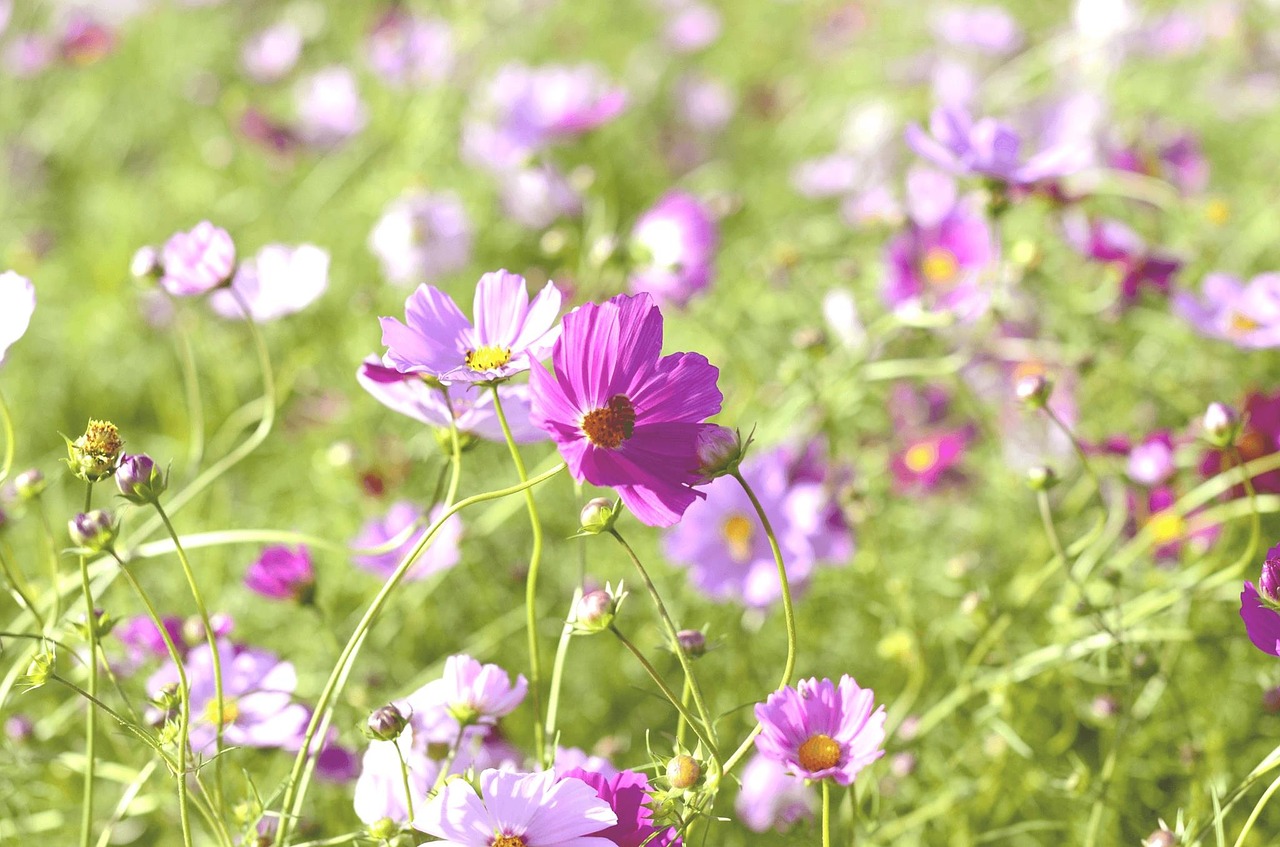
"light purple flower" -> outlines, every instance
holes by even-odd
[[[712,45],[720,36],[722,25],[721,16],[715,8],[699,2],[691,2],[673,11],[664,28],[663,38],[666,43],[672,50],[682,53],[692,53],[700,51]]]
[[[908,144],[918,155],[944,170],[959,176],[979,176],[1017,187],[1031,186],[1039,182],[1070,175],[1088,164],[1090,151],[1081,144],[1062,143],[1037,152],[1023,161],[1021,150],[1023,140],[1013,128],[989,117],[974,121],[964,109],[940,106],[931,114],[929,135],[915,123],[907,127],[906,136]]]
[[[452,29],[442,19],[421,17],[394,6],[382,15],[367,38],[365,47],[370,66],[387,83],[394,86],[423,86],[442,82],[449,76],[454,63],[454,49]]]
[[[29,280],[13,271],[6,271],[0,275],[0,364],[3,364],[8,349],[26,333],[36,306],[35,288]]]
[[[1089,219],[1081,214],[1064,216],[1063,228],[1070,245],[1083,255],[1096,261],[1112,264],[1121,272],[1121,297],[1124,304],[1133,303],[1145,287],[1162,294],[1168,294],[1174,274],[1182,267],[1181,261],[1166,253],[1148,247],[1136,233],[1123,223],[1109,219]]]
[[[874,709],[874,692],[859,686],[851,676],[843,675],[838,685],[827,679],[800,680],[795,688],[785,687],[769,695],[767,702],[755,705],[755,714],[763,729],[754,743],[761,754],[783,765],[793,774],[812,780],[831,779],[839,785],[850,786],[859,771],[883,755],[885,712],[884,705]]]
[[[410,532],[412,525],[421,522],[423,511],[412,503],[401,501],[392,505],[384,517],[371,520],[364,525],[352,544],[354,551],[365,551],[382,548],[403,536],[404,540],[390,549],[378,553],[358,552],[352,558],[358,567],[385,578],[390,576],[426,532],[426,524]],[[461,519],[456,514],[445,521],[431,543],[419,556],[416,562],[405,575],[405,580],[416,581],[454,567],[460,559],[459,545],[463,528]],[[438,505],[431,510],[430,522],[437,521],[444,509]]]
[[[736,98],[731,88],[721,80],[693,73],[685,73],[677,81],[674,91],[676,109],[683,123],[700,132],[713,133],[721,131],[730,122],[737,108]]]
[[[372,396],[389,408],[433,427],[448,429],[452,418],[461,433],[497,442],[506,441],[494,407],[492,391],[459,383],[436,387],[418,375],[401,373],[386,359],[369,356],[357,371],[357,380]],[[508,424],[517,443],[528,443],[547,439],[547,434],[530,422],[530,392],[528,386],[507,383],[498,387]]]
[[[1170,136],[1153,127],[1134,145],[1113,150],[1108,156],[1108,164],[1114,168],[1166,180],[1184,194],[1189,195],[1203,192],[1209,181],[1209,162],[1198,139],[1192,134],[1185,132]]]
[[[309,715],[307,708],[292,699],[298,680],[293,665],[268,651],[219,640],[217,644],[222,669],[223,699],[221,713],[216,700],[212,656],[208,643],[191,648],[184,663],[190,687],[191,721],[191,745],[196,751],[209,756],[214,750],[218,723],[222,723],[224,744],[228,746],[273,747],[296,751],[301,747]],[[177,671],[170,661],[148,679],[147,690],[153,693],[179,681]]]
[[[472,226],[459,197],[451,192],[431,193],[423,191],[411,191],[392,201],[384,211],[370,234],[368,246],[380,262],[386,279],[397,285],[409,285],[428,280],[437,280],[466,266],[471,258],[473,235]]]
[[[277,244],[262,247],[255,256],[241,262],[228,290],[217,290],[210,296],[210,305],[217,314],[228,319],[243,318],[243,310],[236,295],[247,303],[251,317],[259,323],[272,321],[302,310],[321,296],[328,287],[329,253],[309,243],[293,247]]]
[[[173,234],[164,245],[161,256],[163,275],[160,280],[161,286],[173,296],[198,296],[228,282],[235,271],[236,250],[230,234],[206,220],[199,223],[189,231]]]
[[[562,334],[552,353],[554,376],[541,368],[531,370],[532,422],[551,434],[575,479],[615,488],[626,507],[647,525],[670,526],[701,494],[692,487],[699,481],[697,448],[700,433],[708,426],[702,421],[720,411],[722,396],[716,385],[718,370],[700,354],[682,353],[661,356],[663,325],[662,314],[647,293],[634,296],[620,295],[603,304],[586,303],[564,317]]]
[[[312,144],[323,147],[336,146],[360,132],[368,122],[367,110],[361,98],[355,77],[348,68],[336,64],[320,70],[300,81],[295,92],[295,98],[301,134]]]
[[[4,66],[12,76],[23,79],[35,77],[51,65],[56,57],[56,46],[50,37],[36,32],[19,33],[3,47]]]
[[[412,826],[439,838],[445,847],[518,847],[615,847],[608,839],[589,835],[617,823],[617,816],[590,786],[577,779],[557,780],[553,771],[530,774],[504,772],[490,769],[479,776],[480,794],[462,779],[448,782],[432,802],[418,811]]]
[[[705,487],[706,499],[692,504],[685,513],[686,519],[664,535],[664,553],[675,565],[689,569],[690,582],[705,595],[716,601],[739,601],[750,607],[765,608],[780,600],[781,588],[772,551],[752,503],[736,479],[723,476]],[[836,509],[836,522],[830,522],[833,500],[823,472],[806,474],[789,448],[777,447],[749,454],[739,469],[755,492],[770,519],[787,568],[788,580],[794,593],[802,594],[818,562],[841,564],[853,553],[852,537]]]
[[[852,191],[859,184],[860,162],[856,157],[845,153],[833,153],[825,156],[804,161],[794,168],[791,175],[792,184],[802,196],[812,199],[840,196]]]
[[[526,229],[542,230],[564,217],[576,217],[582,213],[582,198],[562,172],[553,163],[545,162],[504,171],[499,174],[499,189],[503,210],[510,219]]]
[[[693,295],[705,289],[711,281],[718,238],[717,228],[708,210],[692,195],[685,192],[673,191],[666,194],[637,220],[631,235],[631,250],[636,259],[629,278],[629,288],[633,293],[648,292],[661,305],[685,306]]]
[[[987,310],[990,300],[990,281],[983,278],[996,256],[996,249],[986,217],[967,200],[957,197],[954,181],[942,174],[925,168],[914,168],[908,175],[909,221],[905,229],[891,240],[885,250],[886,277],[882,293],[885,303],[896,309],[923,308],[953,313],[958,321],[974,321]]]
[[[589,754],[579,748],[573,747],[568,748],[557,746],[553,766],[554,771],[561,777],[565,776],[570,771],[576,769],[583,769],[609,778],[621,772],[609,760],[603,757]]]
[[[290,600],[304,603],[309,602],[314,591],[315,580],[313,567],[308,549],[303,544],[294,549],[281,545],[266,547],[255,562],[250,565],[245,574],[244,581],[245,586],[256,593],[271,599]]]
[[[122,676],[130,675],[149,661],[168,658],[168,650],[160,630],[148,615],[137,615],[120,622],[112,630],[112,634],[125,646],[124,660],[112,661],[111,666],[116,673]],[[170,616],[160,618],[168,634],[181,654],[186,652],[186,644],[183,637],[183,623],[180,618]]]
[[[1186,292],[1175,293],[1172,308],[1204,336],[1229,341],[1242,348],[1251,349],[1280,346],[1280,273],[1267,273],[1256,276],[1248,284],[1242,284],[1236,277],[1223,273],[1213,273],[1205,277],[1200,300]]]
[[[510,680],[508,673],[496,664],[483,664],[469,656],[460,654],[446,658],[442,678],[425,685],[410,702],[421,708],[442,708],[462,726],[477,724],[492,724],[518,707],[527,693],[528,682],[523,675],[518,675],[514,685]]]
[[[371,741],[362,758],[360,774],[356,782],[353,799],[355,812],[362,822],[370,825],[386,818],[403,824],[409,821],[401,763],[402,755],[409,772],[410,791],[415,810],[428,803],[429,793],[439,774],[440,765],[426,755],[426,742],[419,738],[414,726],[410,723],[394,741]]]
[[[643,847],[648,844],[657,847],[678,847],[683,843],[674,828],[659,830],[652,824],[653,811],[648,805],[652,800],[649,780],[645,774],[629,770],[607,775],[582,769],[573,769],[558,776],[559,780],[574,779],[584,782],[594,790],[599,798],[608,804],[617,817],[617,823],[592,834],[606,839],[617,847]]]
[[[1017,22],[1005,9],[997,6],[950,6],[940,10],[933,16],[932,29],[937,38],[954,46],[967,48],[987,54],[998,55],[1016,50],[1022,44],[1022,34]]]
[[[269,83],[281,79],[293,69],[301,54],[303,39],[302,31],[294,23],[283,21],[268,27],[251,36],[244,44],[241,54],[241,63],[248,75],[258,83]]]
[[[1151,486],[1163,484],[1176,472],[1174,461],[1174,447],[1171,435],[1168,431],[1163,430],[1152,433],[1127,453],[1126,471],[1129,477],[1140,485]]]
[[[474,294],[474,325],[464,316],[450,296],[431,285],[421,285],[406,301],[407,325],[394,318],[380,318],[388,359],[400,372],[430,375],[443,382],[483,383],[506,378],[527,370],[548,356],[561,331],[556,323],[561,303],[561,294],[550,281],[530,304],[524,277],[501,270],[482,275]]]
[[[814,790],[806,784],[803,777],[790,774],[784,765],[757,753],[746,765],[741,776],[741,786],[735,802],[735,808],[743,824],[754,832],[761,833],[773,830],[785,831],[798,821],[813,818],[816,799]]]
[[[1275,545],[1268,550],[1264,560],[1264,564],[1257,584],[1259,593],[1268,600],[1280,604],[1280,545]]]

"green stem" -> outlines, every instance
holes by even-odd
[[[6,479],[12,467],[16,449],[15,431],[10,411],[2,393],[0,393],[0,426],[2,426],[5,442],[3,458],[0,462],[0,483]]]
[[[531,488],[525,490],[524,495],[532,532],[532,547],[526,581],[526,627],[530,667],[529,688],[534,714],[534,743],[537,758],[545,766],[549,766],[554,756],[547,751],[546,739],[544,733],[541,697],[541,667],[537,637],[536,592],[542,545],[542,529],[533,492]],[[520,482],[527,482],[527,471],[502,406],[498,385],[494,382],[491,386],[494,399],[494,407],[514,464]]]
[[[35,605],[19,583],[16,575],[2,549],[0,549],[0,571],[4,576],[21,602],[31,613],[41,632],[45,632],[47,628],[46,621]]]
[[[1105,508],[1106,504],[1101,483],[1083,446],[1072,431],[1060,417],[1054,412],[1047,402],[1042,408],[1047,417],[1066,435],[1097,493],[1099,500]]]
[[[732,475],[739,483],[750,500],[760,520],[767,537],[775,562],[781,587],[781,592],[787,640],[787,656],[778,689],[784,688],[791,683],[797,658],[798,644],[796,622],[791,591],[781,550],[766,512],[753,490],[739,470],[734,470]]]
[[[719,756],[715,746],[697,721],[641,651],[614,626],[610,625],[609,629],[640,663],[649,676],[680,714],[689,724],[692,730],[707,748],[718,765],[720,764]]]
[[[550,685],[550,692],[547,709],[545,736],[547,744],[554,748],[557,743],[557,727],[558,709],[568,648],[573,635],[573,628],[567,621],[562,629],[554,660]],[[575,592],[570,614],[566,619],[571,617],[581,595],[580,589]]]
[[[824,779],[821,781],[822,787],[822,847],[830,847],[831,843],[831,813],[830,790],[830,780]]]
[[[1280,777],[1277,777],[1269,786],[1256,804],[1239,835],[1235,843],[1235,847],[1242,847],[1246,838],[1260,814],[1272,796],[1280,787]]]
[[[430,796],[434,797],[444,784],[460,750],[468,724],[460,723],[458,731],[453,743],[451,744],[441,765],[430,792]]]
[[[684,750],[685,740],[687,736],[688,724],[682,712],[678,718],[676,738],[677,747]],[[681,702],[687,711],[691,699],[692,687],[690,683],[690,678],[686,676],[683,681],[681,697]]]
[[[399,744],[399,738],[392,741],[395,746],[400,765],[402,778],[402,782],[405,794],[406,807],[409,823],[411,826],[414,819],[414,812],[409,769],[405,758]]]
[[[87,715],[85,738],[85,753],[86,757],[80,835],[80,847],[90,847],[92,836],[94,789],[96,762],[96,716],[95,707],[102,707],[97,699],[98,681],[98,640],[96,612],[89,577],[87,556],[82,553],[79,557],[79,568],[86,611],[86,629],[89,643],[88,690],[85,694],[90,703]],[[93,483],[87,482],[83,513],[91,511]]]
[[[168,756],[158,742],[149,734],[139,728],[99,699],[84,689],[56,673],[51,673],[49,679],[70,689],[85,699],[92,705],[117,721],[123,727],[141,740],[164,760],[168,766],[174,767],[174,763]]]

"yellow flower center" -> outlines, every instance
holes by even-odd
[[[511,359],[511,348],[492,346],[483,346],[466,352],[465,363],[473,371],[481,372],[495,369],[507,364]]]
[[[841,751],[838,743],[829,736],[822,734],[817,734],[808,738],[800,747],[798,751],[798,761],[801,767],[807,771],[812,772],[820,771],[834,767],[839,763]]]
[[[922,260],[920,266],[921,272],[929,283],[936,285],[944,285],[953,281],[959,269],[959,265],[955,256],[951,251],[940,247],[933,247],[928,250]]]
[[[223,700],[222,709],[219,714],[218,702],[215,697],[207,703],[205,710],[205,716],[208,721],[215,725],[227,726],[233,723],[239,716],[238,708],[234,700]]]
[[[903,462],[908,469],[914,473],[922,473],[932,468],[936,463],[939,457],[936,445],[931,442],[920,442],[908,448],[903,457]]]
[[[732,557],[737,561],[742,562],[750,559],[753,533],[753,525],[749,518],[740,514],[733,514],[724,520],[721,529],[723,537]]]
[[[633,435],[636,415],[632,402],[625,395],[616,395],[608,401],[607,406],[591,411],[584,416],[579,426],[593,445],[607,449],[615,449]]]
[[[1230,330],[1232,334],[1239,335],[1243,335],[1261,328],[1261,324],[1248,316],[1238,312],[1234,312],[1231,317],[1230,324]]]
[[[1185,522],[1173,509],[1165,509],[1152,516],[1148,522],[1149,531],[1157,544],[1167,544],[1181,539],[1185,532]]]
[[[1225,201],[1219,198],[1208,201],[1204,213],[1209,222],[1220,227],[1229,221],[1231,212],[1229,204]]]
[[[521,835],[499,834],[495,838],[490,847],[527,847],[527,843]]]

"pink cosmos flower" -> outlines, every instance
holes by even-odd
[[[206,220],[199,223],[188,232],[179,232],[170,237],[163,247],[161,258],[163,273],[159,284],[173,296],[199,296],[230,281],[235,269],[236,251],[230,234]]]
[[[1127,451],[1126,472],[1130,479],[1141,485],[1148,486],[1159,485],[1169,480],[1176,471],[1174,452],[1174,445],[1171,434],[1165,429],[1150,434],[1142,442]]]
[[[1268,550],[1260,577],[1256,586],[1246,581],[1243,585],[1240,614],[1251,642],[1259,649],[1274,656],[1280,656],[1280,597],[1276,594],[1280,585],[1280,544]]]
[[[784,765],[758,753],[746,764],[741,776],[741,786],[735,802],[735,808],[743,824],[756,833],[774,830],[785,831],[797,821],[813,817],[816,798],[814,789],[806,785],[802,777],[789,773]]]
[[[324,293],[328,284],[329,253],[309,243],[294,247],[278,244],[263,246],[254,257],[244,260],[238,268],[230,286],[247,304],[253,321],[268,322],[301,311]],[[217,314],[228,319],[243,318],[243,310],[235,295],[228,290],[217,290],[210,296],[210,305]]]
[[[718,238],[717,228],[709,212],[694,196],[685,192],[675,191],[666,194],[637,220],[631,236],[632,251],[638,256],[629,280],[631,292],[649,292],[660,305],[672,304],[683,307],[692,296],[706,288],[711,281]]]
[[[928,491],[938,487],[962,459],[970,437],[968,429],[949,429],[936,432],[914,439],[902,450],[893,456],[891,466],[896,485],[901,491]]]
[[[620,295],[603,304],[583,304],[564,318],[562,335],[552,352],[554,375],[538,367],[531,370],[532,422],[551,434],[575,479],[615,488],[623,502],[643,524],[671,526],[702,493],[692,488],[699,480],[698,437],[709,425],[702,422],[720,411],[722,396],[716,385],[718,370],[699,354],[682,352],[662,357],[663,315],[647,293],[634,296]]]
[[[885,708],[881,706],[873,710],[875,696],[871,690],[859,687],[852,677],[843,675],[838,685],[827,679],[801,680],[795,688],[787,687],[770,694],[766,703],[755,705],[755,714],[763,729],[755,742],[760,754],[786,766],[790,772],[808,779],[831,779],[843,787],[851,784],[859,771],[883,755]]]
[[[112,628],[112,634],[125,646],[124,658],[110,662],[115,674],[122,676],[130,675],[151,660],[168,658],[169,654],[162,634],[148,615],[138,615],[126,619]],[[187,646],[184,640],[182,619],[166,615],[161,619],[167,633],[181,654],[185,653]]]
[[[460,724],[492,724],[518,707],[527,693],[527,681],[523,675],[518,675],[515,684],[511,683],[508,673],[496,664],[483,664],[469,656],[462,654],[447,657],[442,678],[427,684],[419,692],[418,707],[442,707]]]
[[[291,600],[306,603],[312,598],[315,582],[314,571],[308,549],[303,544],[294,549],[281,545],[266,547],[257,560],[247,568],[244,579],[245,586],[259,595],[272,599]]]
[[[615,847],[609,839],[590,835],[618,823],[617,816],[590,786],[577,779],[557,780],[553,771],[531,774],[506,772],[490,769],[479,775],[480,795],[464,780],[448,781],[432,803],[418,811],[412,826],[439,838],[446,847]]]
[[[1272,393],[1252,392],[1246,398],[1241,418],[1243,423],[1235,445],[1241,459],[1247,463],[1280,450],[1280,391]],[[1208,478],[1236,466],[1237,460],[1233,452],[1215,449],[1206,453],[1201,462],[1200,472]],[[1280,494],[1280,470],[1273,470],[1253,476],[1252,483],[1257,493]],[[1247,495],[1243,485],[1237,485],[1231,491],[1231,496],[1238,498]]]
[[[1181,261],[1166,252],[1150,247],[1131,229],[1121,222],[1109,219],[1090,219],[1080,214],[1065,217],[1063,223],[1064,233],[1072,247],[1088,258],[1111,265],[1121,273],[1121,302],[1126,305],[1135,302],[1145,287],[1167,296],[1173,277],[1182,266]]]
[[[459,543],[463,526],[460,518],[455,514],[447,520],[437,533],[431,544],[423,551],[404,577],[409,581],[421,580],[432,574],[452,568],[460,559]],[[377,518],[365,524],[351,546],[358,550],[380,548],[405,534],[413,524],[422,518],[422,509],[405,500],[393,504],[383,518]],[[426,531],[425,525],[409,534],[398,545],[382,553],[362,553],[352,557],[357,566],[384,578],[389,577],[418,542]],[[430,521],[436,521],[443,510],[438,504],[431,512]]]
[[[470,262],[473,238],[471,223],[458,196],[450,192],[436,193],[412,191],[390,202],[375,225],[369,237],[368,245],[381,264],[384,274],[393,284],[406,286],[426,280],[438,279],[463,268]]]
[[[495,442],[505,442],[505,437],[496,414],[492,392],[466,384],[432,386],[419,375],[400,373],[385,357],[380,361],[376,355],[368,357],[357,372],[357,381],[376,399],[391,409],[433,427],[448,429],[452,418],[460,432]],[[530,423],[530,391],[527,385],[503,384],[498,387],[504,413],[516,443],[528,443],[547,439],[547,434]]]
[[[25,334],[35,309],[36,301],[34,287],[29,280],[12,271],[7,271],[0,275],[0,364],[3,364],[8,349]]]
[[[651,799],[649,781],[645,774],[629,770],[607,775],[580,769],[574,769],[560,775],[560,779],[578,779],[591,787],[602,801],[607,802],[617,817],[617,823],[594,834],[607,839],[618,847],[643,847],[648,844],[657,847],[678,847],[683,843],[673,827],[660,831],[652,825],[653,812],[648,805]]]
[[[550,281],[530,304],[524,277],[501,270],[483,275],[476,287],[474,303],[475,325],[468,321],[450,296],[431,285],[421,285],[406,301],[407,325],[392,317],[380,318],[388,360],[401,372],[429,375],[443,382],[483,383],[508,378],[547,358],[561,331],[555,324],[561,305],[561,293]]]
[[[303,43],[303,33],[294,23],[281,22],[261,30],[246,41],[241,52],[241,63],[248,75],[258,83],[267,83],[282,79],[294,66],[300,57]]]
[[[387,83],[394,86],[423,86],[444,81],[452,70],[454,59],[453,33],[448,24],[441,19],[419,17],[399,7],[391,7],[380,17],[367,38],[365,48],[370,67]]]
[[[1186,291],[1176,294],[1173,302],[1174,310],[1203,335],[1232,342],[1239,347],[1249,349],[1280,346],[1280,273],[1267,273],[1256,276],[1247,285],[1229,274],[1216,273],[1206,276],[1199,301]]]
[[[295,98],[301,135],[313,144],[322,147],[336,146],[360,132],[368,122],[368,111],[361,98],[354,74],[346,67],[338,65],[322,69],[299,81],[295,93]]]

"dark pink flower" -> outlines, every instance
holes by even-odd
[[[296,549],[285,546],[272,546],[265,548],[260,556],[246,571],[244,582],[247,588],[265,597],[284,600],[293,600],[304,603],[309,602],[314,590],[314,572],[309,552],[305,546],[299,545]]]
[[[646,844],[655,847],[677,847],[683,842],[672,827],[660,833],[652,824],[653,812],[648,806],[650,799],[648,778],[642,773],[628,770],[608,776],[578,768],[559,774],[559,779],[578,779],[590,786],[601,800],[606,801],[617,816],[617,823],[593,834],[611,841],[617,847],[641,847]]]

